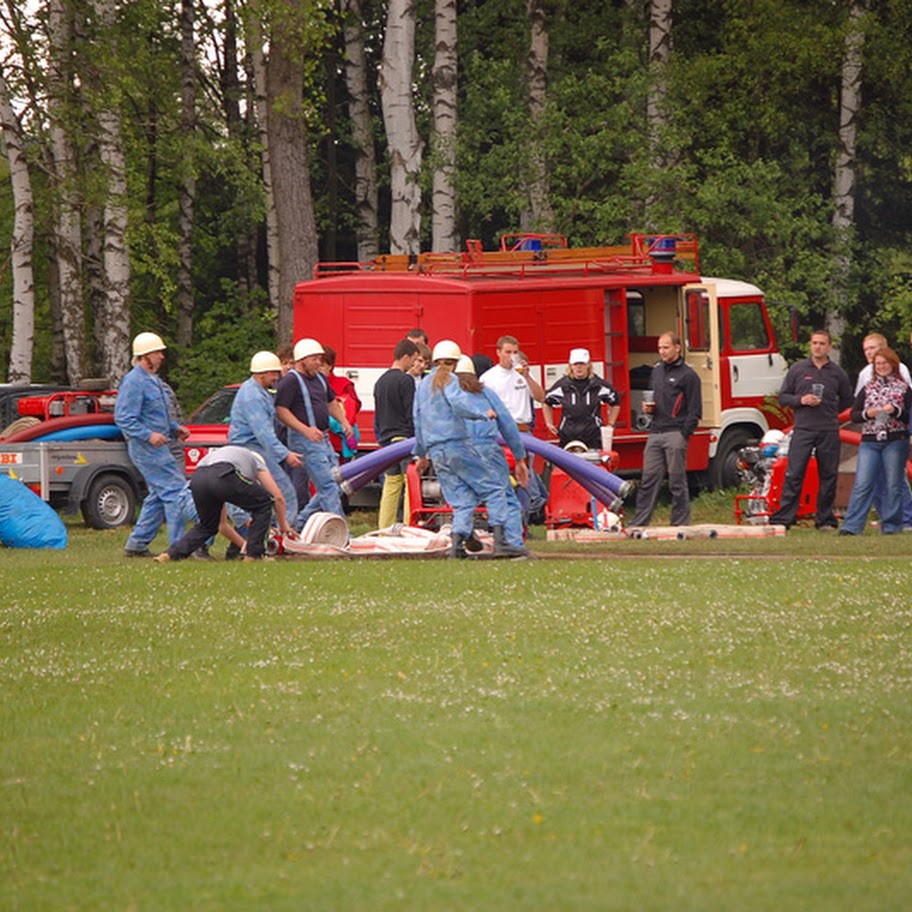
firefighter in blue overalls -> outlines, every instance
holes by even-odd
[[[297,468],[302,465],[302,457],[280,441],[276,432],[276,412],[273,389],[281,373],[281,363],[276,354],[266,351],[260,351],[253,355],[250,364],[251,375],[240,387],[232,404],[228,437],[229,443],[250,449],[262,456],[271,475],[284,497],[287,516],[293,521],[298,511],[296,494],[290,475],[284,467]]]
[[[303,338],[294,345],[294,368],[279,382],[275,401],[277,418],[288,427],[288,443],[290,448],[301,455],[315,492],[293,524],[299,532],[314,512],[329,512],[345,516],[339,487],[332,472],[337,465],[337,458],[327,433],[331,416],[340,424],[344,437],[349,437],[354,433],[342,406],[320,370],[323,361],[324,349],[316,339]]]
[[[419,471],[426,469],[428,459],[432,460],[443,494],[453,511],[452,532],[452,557],[466,558],[466,542],[472,537],[475,509],[481,503],[488,503],[488,519],[492,526],[504,528],[507,517],[503,510],[498,485],[487,473],[481,456],[473,443],[467,421],[493,421],[497,415],[487,402],[463,391],[453,373],[462,352],[454,341],[444,340],[436,344],[432,356],[435,368],[418,386],[414,403],[415,445]]]
[[[516,422],[499,396],[485,386],[477,379],[472,359],[463,354],[456,366],[456,372],[462,389],[480,400],[496,413],[494,421],[471,421],[469,425],[473,440],[488,474],[495,483],[496,495],[502,502],[495,506],[494,515],[505,516],[503,527],[491,524],[495,539],[495,554],[499,557],[525,557],[529,554],[524,545],[522,507],[515,493],[509,467],[502,447],[498,440],[498,434],[512,453],[515,461],[517,483],[524,487],[528,484],[529,470],[526,461],[526,451]],[[490,518],[492,507],[490,500],[486,504]]]
[[[183,470],[170,451],[168,444],[175,437],[182,440],[189,436],[189,431],[172,417],[166,390],[158,373],[164,361],[166,345],[158,334],[143,331],[134,338],[132,347],[134,367],[121,381],[115,407],[115,422],[125,437],[130,458],[144,478],[148,491],[135,526],[125,546],[125,554],[129,557],[154,557],[148,546],[165,520],[170,545],[182,537],[187,522],[196,520],[196,512]]]

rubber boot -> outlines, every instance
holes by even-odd
[[[478,538],[474,531],[465,539],[465,550],[472,553],[477,553],[483,550],[483,544]]]
[[[463,533],[454,533],[452,536],[452,542],[451,557],[457,559],[464,559],[467,557],[465,545],[466,537]]]
[[[503,526],[493,526],[494,546],[494,557],[505,559],[524,558],[529,556],[529,553],[525,547],[518,548],[507,543]]]

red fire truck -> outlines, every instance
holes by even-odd
[[[469,241],[465,252],[451,254],[385,255],[366,263],[320,263],[312,279],[297,284],[294,297],[294,338],[313,337],[337,349],[336,372],[352,379],[365,409],[359,417],[362,445],[373,446],[373,383],[390,366],[394,346],[412,327],[423,327],[432,341],[454,339],[467,354],[483,353],[496,358],[496,341],[503,333],[516,336],[533,366],[532,373],[546,389],[564,373],[571,347],[587,347],[596,370],[622,394],[623,401],[612,444],[620,457],[619,474],[639,472],[649,425],[641,406],[661,332],[676,331],[683,340],[686,360],[703,381],[703,419],[689,446],[688,469],[705,473],[713,486],[737,484],[737,452],[749,441],[782,424],[774,399],[788,367],[779,351],[761,290],[748,282],[701,276],[697,239],[692,235],[631,235],[628,246],[571,248],[562,235],[505,235],[498,251],[483,251],[478,241]],[[540,420],[537,433],[546,435]]]

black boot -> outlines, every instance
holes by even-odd
[[[478,538],[474,531],[465,539],[465,550],[472,553],[477,553],[483,550],[483,544]]]
[[[452,536],[452,543],[451,558],[464,559],[467,557],[465,543],[467,538],[464,534],[458,533],[454,533]]]
[[[494,546],[494,557],[508,559],[529,557],[529,553],[525,547],[518,548],[507,543],[503,526],[493,526]]]

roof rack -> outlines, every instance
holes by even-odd
[[[651,274],[679,272],[699,273],[699,251],[696,237],[691,234],[655,234],[631,233],[628,245],[571,248],[565,236],[557,234],[509,233],[502,236],[499,250],[484,251],[479,240],[468,240],[464,251],[451,253],[383,254],[368,262],[329,262],[316,264],[313,277],[320,278],[351,272],[387,272],[425,275],[466,277],[484,275],[496,275],[526,278],[546,273],[579,274],[637,271],[647,271]]]

